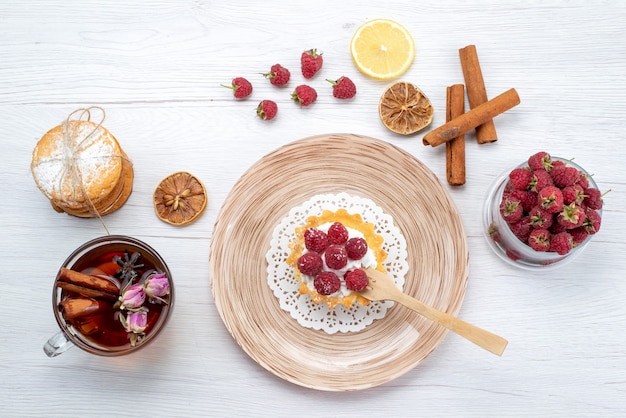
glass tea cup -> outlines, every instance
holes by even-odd
[[[45,343],[44,352],[50,357],[54,357],[75,346],[93,354],[105,356],[118,356],[128,354],[144,347],[154,340],[164,328],[173,309],[174,301],[174,290],[171,273],[162,257],[147,244],[137,239],[120,235],[109,235],[94,239],[80,246],[65,260],[56,277],[52,295],[53,310],[55,318],[61,330]]]
[[[561,254],[551,251],[536,251],[527,244],[523,242],[513,233],[500,213],[500,204],[506,191],[511,170],[507,170],[495,180],[488,192],[483,211],[483,231],[487,239],[488,244],[497,255],[508,264],[528,270],[537,270],[548,271],[564,265],[575,259],[586,247],[594,236],[590,234],[581,242],[577,244],[565,254]],[[598,189],[597,185],[593,178],[581,167],[572,161],[553,156],[552,161],[561,161],[576,169],[587,178],[588,187]],[[525,162],[513,168],[521,168],[528,167],[528,163]],[[602,216],[602,209],[598,209],[598,214]]]

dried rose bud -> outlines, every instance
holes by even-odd
[[[148,277],[145,282],[145,292],[149,298],[157,298],[159,299],[169,294],[169,281],[165,273],[158,273],[160,274],[155,274]]]
[[[120,309],[127,309],[131,310],[140,308],[143,304],[145,300],[146,294],[145,290],[143,286],[138,284],[133,284],[126,289],[120,298],[121,304]]]
[[[130,312],[127,317],[125,321],[125,328],[127,332],[131,332],[136,334],[140,334],[144,332],[146,328],[147,324],[147,312],[142,310],[135,312]]]

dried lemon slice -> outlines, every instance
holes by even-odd
[[[398,77],[408,69],[414,60],[415,50],[413,38],[406,28],[394,21],[387,19],[376,19],[367,22],[360,26],[353,35],[350,46],[351,54],[356,67],[363,73],[373,78],[383,80]]]
[[[206,207],[208,199],[205,187],[196,177],[187,172],[177,172],[163,179],[157,187],[154,193],[153,198],[155,211],[158,217],[163,221],[173,225],[179,226],[188,224],[196,220],[202,213]]]
[[[396,82],[387,88],[381,97],[379,104],[379,114],[382,122],[387,128],[396,133],[404,135],[409,135],[415,133],[429,125],[432,121],[434,113],[434,109],[431,102],[421,90],[411,83],[405,82]]]

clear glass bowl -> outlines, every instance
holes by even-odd
[[[511,265],[530,270],[550,270],[570,262],[582,252],[590,242],[594,235],[589,235],[584,241],[573,248],[566,255],[560,255],[555,252],[544,252],[536,251],[516,237],[500,214],[500,205],[509,177],[509,173],[515,168],[529,166],[525,162],[508,170],[497,178],[488,191],[483,211],[483,230],[489,245],[500,258]],[[552,156],[552,160],[561,160],[583,172],[588,177],[589,187],[597,188],[597,184],[590,175],[583,168],[569,160]],[[602,215],[602,210],[598,210],[598,214]]]

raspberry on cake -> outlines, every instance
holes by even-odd
[[[344,277],[346,283],[346,287],[351,290],[359,292],[365,290],[369,283],[369,279],[365,271],[359,268],[359,269],[352,270],[346,273]]]
[[[328,239],[331,244],[344,244],[347,242],[349,235],[348,231],[342,223],[338,222],[334,222],[328,229]]]
[[[315,289],[322,295],[330,295],[340,290],[341,282],[337,274],[331,271],[323,271],[315,276],[314,283]]]
[[[344,246],[337,244],[333,244],[327,248],[324,254],[324,260],[329,269],[336,270],[340,270],[347,266],[348,262],[348,256],[347,251]]]
[[[327,234],[324,232],[316,228],[308,228],[304,233],[304,242],[306,249],[312,252],[323,253],[327,248],[329,243]]]
[[[298,260],[297,266],[301,273],[308,275],[314,276],[321,272],[323,267],[323,261],[321,257],[318,253],[314,252],[307,252],[301,256]]]
[[[286,263],[294,268],[296,276],[300,282],[300,294],[309,294],[314,303],[326,303],[331,309],[340,303],[348,308],[355,303],[366,306],[370,301],[355,293],[363,290],[369,282],[367,276],[362,268],[373,267],[386,272],[383,263],[388,254],[382,249],[383,238],[376,233],[373,223],[364,222],[360,214],[349,214],[344,208],[336,211],[324,210],[320,216],[310,216],[305,225],[296,228],[296,238],[290,245],[291,252]]]
[[[346,243],[346,249],[348,258],[355,260],[360,260],[367,253],[368,247],[367,242],[362,238],[358,237],[354,237],[349,239]]]

